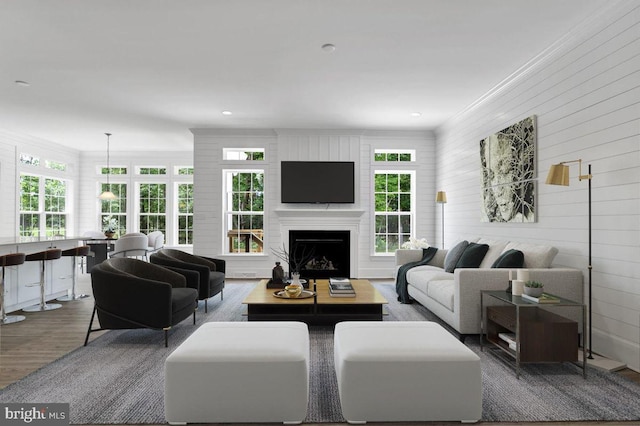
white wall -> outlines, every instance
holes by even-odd
[[[636,1],[624,1],[561,40],[487,95],[437,130],[437,185],[448,192],[446,239],[450,242],[480,236],[553,245],[561,249],[554,263],[582,269],[587,283],[588,236],[587,181],[577,181],[578,166],[571,166],[571,186],[565,187],[544,185],[550,164],[581,158],[585,164],[593,164],[593,351],[624,362],[636,370],[640,370],[640,102],[640,4]],[[530,115],[537,115],[538,142],[537,157],[537,224],[480,223],[480,183],[479,140]]]
[[[433,215],[435,191],[434,138],[432,132],[381,132],[357,130],[261,129],[193,129],[194,137],[195,194],[194,253],[221,257],[228,239],[222,234],[223,218],[222,169],[246,166],[265,169],[265,250],[263,254],[238,254],[222,256],[227,260],[227,274],[232,277],[269,277],[276,258],[272,254],[270,248],[289,244],[282,232],[288,227],[285,223],[297,219],[290,211],[300,210],[297,220],[310,215],[303,210],[318,210],[318,205],[297,205],[293,207],[280,203],[279,164],[281,160],[319,160],[354,161],[356,165],[356,202],[352,205],[330,205],[328,209],[362,211],[355,229],[357,236],[357,270],[351,272],[356,276],[364,278],[391,277],[394,264],[393,256],[374,256],[372,248],[372,160],[374,148],[416,149],[418,158],[417,189],[417,236],[429,238],[433,242]],[[226,148],[265,148],[265,161],[255,163],[222,161],[222,149]],[[343,224],[351,223],[354,215],[347,212],[343,215],[333,212],[330,219],[324,219],[333,226],[342,219]],[[286,210],[287,218],[279,217],[277,211]]]

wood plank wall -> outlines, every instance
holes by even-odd
[[[392,276],[395,262],[393,256],[374,256],[372,246],[372,194],[373,152],[377,148],[414,149],[418,158],[417,166],[417,236],[427,238],[432,242],[434,237],[435,161],[435,138],[432,132],[397,131],[393,132],[357,130],[269,129],[193,129],[194,135],[196,212],[194,222],[194,252],[212,255],[220,255],[227,240],[222,234],[222,170],[235,167],[261,168],[265,170],[265,189],[267,196],[265,203],[265,256],[241,255],[226,256],[229,276],[240,278],[268,277],[275,260],[268,247],[282,246],[281,225],[275,209],[319,209],[314,205],[283,205],[280,201],[280,160],[319,160],[352,161],[356,162],[356,202],[352,205],[330,205],[329,209],[359,209],[364,211],[359,224],[358,255],[358,276],[364,278],[387,278]],[[239,147],[250,148],[265,148],[265,163],[256,163],[222,161],[222,149]],[[382,168],[394,168],[386,165]]]
[[[561,250],[554,263],[582,269],[586,277],[588,253],[588,205],[587,182],[577,180],[578,166],[571,166],[571,185],[567,187],[545,185],[544,181],[550,164],[582,158],[584,175],[587,163],[593,165],[593,351],[624,362],[637,371],[640,367],[640,22],[640,4],[636,1],[621,1],[567,36],[507,79],[484,97],[437,130],[437,185],[448,194],[446,240],[451,241],[478,236],[554,245]],[[480,213],[480,182],[479,141],[491,134],[530,115],[537,116],[537,224],[482,223],[478,220]]]

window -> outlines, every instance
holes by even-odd
[[[24,153],[20,153],[20,163],[27,165],[38,166],[39,166],[40,162],[40,161],[39,157],[36,157],[29,154]]]
[[[259,253],[263,251],[264,230],[263,226],[264,212],[264,170],[224,170],[225,191],[225,233],[228,240],[227,253]]]
[[[67,183],[63,180],[32,175],[20,174],[20,214],[19,235],[23,237],[58,236],[65,236],[67,223],[66,199],[67,195]]]
[[[178,175],[193,175],[194,173],[194,168],[192,167],[176,167],[175,170],[175,174]]]
[[[125,175],[129,172],[128,171],[126,167],[111,167],[109,168],[105,167],[101,167],[99,173],[99,174],[106,175],[108,174],[113,175]]]
[[[29,236],[38,237],[40,234],[40,217],[39,213],[40,209],[39,197],[40,191],[39,184],[40,180],[39,176],[21,175],[20,180],[21,187],[20,202],[20,228],[19,232],[20,236]]]
[[[166,175],[166,168],[164,167],[139,167],[138,170],[138,174],[143,175]]]
[[[46,229],[45,234],[47,237],[54,236],[66,236],[66,182],[58,179],[54,179],[44,178],[45,189],[44,194],[44,208]]]
[[[413,203],[413,189],[414,171],[374,171],[374,192],[375,224],[374,237],[376,254],[387,254],[395,252],[403,242],[408,241],[412,233]]]
[[[374,162],[409,162],[414,161],[415,154],[415,150],[394,150],[376,149],[374,155]]]
[[[138,227],[140,232],[147,234],[156,230],[161,231],[166,234],[166,183],[139,183],[139,219]]]
[[[109,228],[115,232],[117,238],[127,232],[127,184],[123,183],[110,183],[108,186],[106,183],[102,183],[99,193],[109,190],[115,194],[118,198],[115,200],[101,200],[101,215],[100,219],[102,226],[103,232]]]
[[[223,160],[240,160],[257,161],[261,161],[265,159],[265,152],[264,148],[223,148]]]
[[[193,244],[193,183],[179,183],[177,186],[177,210],[178,244],[185,245]]]
[[[45,160],[45,167],[50,169],[62,171],[66,171],[67,167],[67,164],[65,163],[58,162],[49,160]]]

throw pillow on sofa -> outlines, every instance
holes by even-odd
[[[482,262],[486,254],[489,249],[489,245],[485,244],[469,243],[462,254],[460,258],[456,264],[455,268],[478,268]]]
[[[521,251],[513,249],[509,249],[500,255],[500,257],[492,264],[491,268],[522,268],[524,264],[524,253]]]
[[[444,270],[447,272],[452,273],[454,270],[460,258],[469,244],[465,239],[457,244],[447,252],[447,254],[444,260]]]

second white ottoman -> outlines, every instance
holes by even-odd
[[[476,422],[482,417],[482,383],[480,361],[478,356],[438,324],[431,322],[341,322],[336,325],[334,337],[334,354],[339,393],[343,416],[351,423],[371,421],[453,421]]]
[[[309,388],[309,337],[307,324],[299,322],[214,322],[203,324],[172,353],[165,360],[165,417],[169,423],[233,423],[270,422],[301,423],[306,416]]]

